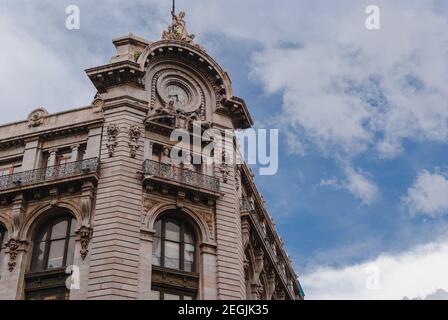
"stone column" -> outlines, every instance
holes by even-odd
[[[4,259],[0,281],[0,300],[18,300],[24,298],[24,276],[26,265],[25,260],[28,244],[26,241],[18,241],[11,239],[7,244],[5,259]],[[14,260],[10,260],[12,256]]]
[[[57,155],[57,149],[52,149],[49,151],[50,155],[48,159],[47,166],[48,167],[52,167],[56,165]]]
[[[82,241],[81,237],[78,232],[76,239],[74,260],[72,268],[72,286],[70,292],[70,300],[84,300],[87,298],[88,280],[89,273],[90,257],[88,254],[83,261],[81,254],[82,246]],[[66,276],[69,277],[69,275]]]
[[[7,271],[2,274],[0,295],[0,299],[9,299],[11,300],[20,299],[23,291],[25,266],[24,259],[27,247],[27,241],[23,240],[19,237],[19,232],[22,226],[25,214],[25,200],[23,194],[19,194],[14,198],[11,212],[12,216],[12,228],[6,247],[6,252],[5,259]]]
[[[46,177],[48,178],[52,178],[54,175],[54,168],[52,168],[56,165],[57,155],[57,149],[53,149],[49,151],[50,155],[47,161]]]
[[[87,299],[139,299],[139,292],[140,268],[142,205],[143,192],[142,188],[141,171],[143,160],[143,142],[141,137],[132,141],[136,146],[135,158],[130,155],[130,148],[131,136],[129,135],[130,129],[139,127],[142,134],[145,129],[143,124],[147,111],[124,98],[122,101],[115,100],[113,105],[108,106],[104,111],[105,122],[103,127],[115,126],[119,129],[116,139],[116,144],[112,158],[107,146],[108,132],[99,128],[91,128],[87,145],[86,158],[101,157],[101,178],[98,183],[92,218],[93,233],[89,251],[90,259]],[[103,134],[102,139],[99,132]]]
[[[71,158],[71,162],[75,162],[79,160],[79,151],[80,145],[74,145],[70,148],[72,149]]]
[[[201,280],[200,282],[201,286],[200,295],[200,299],[205,300],[217,300],[218,296],[217,287],[217,274],[216,251],[216,245],[212,244],[204,243],[200,245],[201,255],[201,261],[202,265]]]
[[[214,176],[220,178],[220,191],[224,194],[216,200],[216,230],[217,252],[217,272],[218,298],[222,300],[241,300],[246,299],[246,288],[244,266],[244,250],[243,246],[241,218],[238,195],[236,190],[235,179],[235,167],[227,164],[214,165]],[[233,142],[226,139],[224,146],[226,150],[233,147]]]
[[[152,271],[152,254],[153,248],[154,232],[146,229],[141,229],[140,248],[140,255],[139,270],[138,293],[138,300],[154,300],[151,293]]]

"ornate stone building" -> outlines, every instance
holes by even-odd
[[[211,128],[219,131],[251,128],[252,121],[244,101],[234,96],[229,76],[200,46],[193,43],[194,36],[187,33],[183,13],[179,13],[160,41],[151,42],[130,34],[112,41],[118,51],[107,65],[85,70],[98,92],[90,106],[50,115],[43,107],[31,112],[27,120],[0,126],[0,299],[303,299],[303,293],[281,240],[258,192],[250,168],[236,161],[198,164],[190,161],[195,152],[179,165],[172,162],[170,155],[175,143],[169,138],[174,129],[183,128],[194,140],[193,122],[200,122],[199,133]],[[235,161],[237,142],[233,139],[225,146]]]

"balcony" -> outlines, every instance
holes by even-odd
[[[77,180],[84,179],[88,177],[94,177],[97,179],[99,175],[100,163],[98,158],[89,159],[61,165],[16,173],[9,175],[0,177],[0,195],[2,195],[13,192],[35,188],[46,185],[51,185],[63,182],[67,182]]]
[[[172,191],[182,191],[186,193],[192,193],[194,198],[200,194],[213,197],[215,198],[220,196],[220,180],[214,177],[198,173],[194,171],[188,170],[168,164],[166,164],[151,160],[146,160],[143,164],[143,180],[146,185],[153,186],[161,186],[161,190]]]
[[[250,202],[248,198],[244,197],[243,197],[241,198],[240,199],[240,211],[243,212],[245,212],[244,211],[253,213],[255,210],[255,209],[254,205]]]

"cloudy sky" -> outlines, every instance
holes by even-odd
[[[448,144],[448,6],[444,0],[368,0],[303,1],[287,0],[178,0],[178,7],[186,11],[189,31],[197,35],[197,40],[229,73],[233,82],[235,94],[245,99],[258,127],[280,129],[280,161],[278,175],[256,177],[296,268],[308,299],[345,298],[376,299],[427,298],[446,298],[448,289]],[[114,52],[110,39],[131,33],[156,41],[169,22],[170,0],[97,1],[77,0],[2,0],[0,4],[0,72],[1,123],[23,120],[35,107],[43,106],[52,112],[88,105],[96,92],[82,70],[107,63]],[[78,5],[81,13],[81,30],[67,30],[65,26],[67,5]],[[367,30],[365,8],[373,3],[380,8],[380,30]]]

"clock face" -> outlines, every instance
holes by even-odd
[[[185,107],[188,103],[189,101],[189,97],[187,93],[184,89],[179,86],[175,85],[168,85],[166,89],[166,93],[169,100],[169,101],[173,101],[175,106],[181,108]]]

